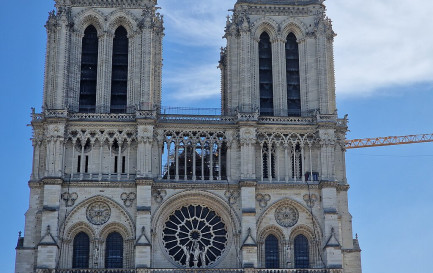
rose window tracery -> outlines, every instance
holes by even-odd
[[[278,224],[284,227],[291,227],[295,225],[298,222],[299,214],[296,208],[290,205],[285,205],[277,208],[275,212],[275,218]]]
[[[97,202],[93,203],[87,208],[86,215],[89,222],[95,225],[102,225],[104,224],[110,219],[111,215],[111,210],[109,206],[106,203],[102,202]]]
[[[215,212],[206,206],[198,205],[189,205],[176,210],[169,216],[164,225],[163,230],[163,243],[167,252],[179,265],[189,268],[203,268],[211,265],[220,258],[226,248],[228,239],[228,235],[226,226],[221,217]]]

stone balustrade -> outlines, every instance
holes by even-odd
[[[37,269],[35,273],[343,273],[343,269],[256,269],[253,268],[249,269]]]

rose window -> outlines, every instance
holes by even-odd
[[[180,265],[189,268],[202,268],[211,265],[220,258],[227,245],[228,237],[226,226],[219,215],[207,207],[199,205],[191,205],[182,207],[171,214],[166,221],[163,228],[163,243],[168,254]]]

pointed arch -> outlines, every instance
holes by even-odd
[[[310,249],[309,242],[307,238],[307,237],[302,234],[298,234],[294,239],[294,260],[295,268],[309,268],[310,266],[309,257],[311,256],[309,255]]]
[[[263,17],[254,22],[252,29],[252,33],[255,40],[259,41],[260,37],[263,33],[263,32],[267,32],[270,37],[271,41],[275,40],[277,38],[278,34],[278,23],[272,19],[268,17]]]
[[[273,83],[273,75],[272,66],[273,68],[272,59],[272,47],[270,37],[268,33],[265,31],[260,35],[259,42],[258,52],[259,60],[259,82],[260,100],[259,98],[260,106],[260,115],[265,116],[274,116],[274,112]]]
[[[85,30],[82,40],[81,63],[80,89],[79,104],[79,112],[86,112],[90,113],[95,112],[96,108],[96,98],[98,66],[98,53],[99,47],[98,34],[97,30],[93,25],[89,25]]]
[[[124,239],[120,233],[116,232],[113,232],[108,235],[106,239],[105,260],[105,268],[123,268],[124,243]]]
[[[112,70],[111,87],[111,100],[110,113],[126,113],[127,103],[128,75],[128,62],[129,42],[128,33],[124,26],[120,26],[116,29],[113,41]]]
[[[90,248],[90,239],[86,232],[79,232],[74,238],[73,243],[72,268],[89,268]]]
[[[100,10],[92,8],[87,8],[89,9],[85,9],[76,15],[75,24],[74,28],[77,32],[82,34],[83,35],[86,28],[90,25],[92,25],[97,29],[98,35],[101,35],[104,31],[104,15]]]
[[[272,234],[271,234],[266,237],[265,242],[265,268],[271,269],[275,269],[280,267],[279,250],[280,249],[279,244],[280,244],[278,238]]]

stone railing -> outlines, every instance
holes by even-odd
[[[133,114],[109,114],[89,113],[72,113],[69,115],[69,119],[71,120],[102,121],[135,121],[137,115]]]
[[[229,124],[233,124],[237,121],[235,117],[225,116],[213,116],[191,115],[159,115],[159,121],[162,122],[168,123],[172,122],[181,123],[210,123]]]
[[[260,123],[275,124],[296,124],[305,125],[314,124],[315,120],[315,118],[309,117],[261,117],[258,119]]]
[[[249,269],[37,269],[35,273],[343,273],[343,269],[256,269],[253,268]]]
[[[46,110],[42,113],[35,113],[33,108],[32,111],[32,122],[40,122],[47,118],[67,118],[73,121],[102,121],[125,122],[123,121],[133,122],[139,119],[156,119],[162,123],[188,123],[211,124],[235,124],[242,121],[257,121],[261,124],[300,125],[313,125],[317,123],[333,123],[340,127],[347,127],[347,118],[341,119],[337,119],[337,115],[318,115],[311,117],[286,117],[272,116],[260,117],[258,113],[239,113],[235,116],[209,115],[191,114],[158,114],[157,111],[137,111],[131,114],[87,113],[71,113],[65,110]]]

